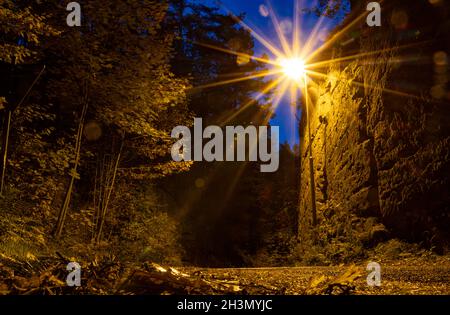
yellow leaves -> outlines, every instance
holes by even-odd
[[[136,294],[182,294],[232,294],[242,292],[239,281],[235,279],[217,279],[216,277],[207,275],[197,272],[191,275],[181,272],[171,267],[166,268],[154,263],[145,263],[144,270],[136,270],[123,284],[121,288],[124,292],[128,292]]]
[[[5,283],[0,283],[0,295],[6,295],[10,293],[10,291],[8,287]]]
[[[54,286],[65,286],[66,284],[55,276],[54,275],[50,275],[44,278],[44,279],[50,284]]]
[[[172,267],[169,267],[170,272],[175,275],[179,276],[188,277],[189,275],[185,273],[183,273]]]
[[[321,275],[321,276],[313,278],[310,281],[309,286],[311,290],[316,290],[322,284],[326,281],[327,281],[327,277],[325,275]]]
[[[164,268],[158,264],[154,263],[151,263],[151,265],[156,271],[161,272],[167,272],[167,269]]]
[[[355,288],[355,284],[356,280],[362,276],[362,269],[354,265],[351,265],[346,269],[344,273],[334,278],[323,275],[311,278],[306,293],[314,295],[322,294],[331,295],[343,295],[350,294]]]
[[[25,59],[32,56],[33,52],[27,48],[23,46],[19,46],[8,44],[0,44],[0,61],[3,61],[7,63],[12,63],[17,64],[22,63],[26,60]]]
[[[2,4],[0,11],[0,33],[11,35],[7,37],[15,38],[15,39],[8,42],[5,42],[0,45],[0,60],[9,63],[19,64],[25,62],[27,58],[31,57],[36,53],[28,44],[26,49],[24,43],[38,45],[40,44],[40,38],[46,36],[54,36],[60,33],[45,22],[47,17],[33,13],[30,8],[20,9],[13,5],[9,6]],[[24,41],[18,44],[16,38],[18,38]]]
[[[4,260],[14,263],[16,263],[19,262],[15,259],[0,252],[0,257],[3,261]]]
[[[362,276],[362,274],[361,269],[354,265],[351,265],[346,271],[345,273],[338,277],[335,281],[336,283],[347,284],[351,284],[355,282],[356,280]]]
[[[72,168],[72,169],[69,170],[69,176],[73,177],[74,178],[79,180],[80,178],[80,174],[76,171],[78,170],[76,170]]]
[[[36,236],[36,240],[38,244],[44,246],[45,244],[45,239],[43,234],[37,234]]]
[[[69,214],[70,220],[70,221],[77,222],[78,225],[81,229],[81,227],[92,228],[94,225],[93,216],[94,210],[93,208],[90,208],[86,209],[82,209],[78,212],[73,212]]]
[[[4,97],[0,97],[0,110],[4,109],[6,104],[7,104],[6,98]]]
[[[37,257],[31,253],[29,252],[27,252],[25,256],[26,260],[30,261],[34,261],[37,260]]]

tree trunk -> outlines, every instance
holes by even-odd
[[[68,188],[65,195],[64,202],[61,208],[58,216],[58,220],[56,225],[54,234],[57,239],[61,236],[65,221],[73,190],[75,179],[79,178],[77,171],[78,165],[79,163],[81,146],[84,123],[88,105],[87,95],[86,97],[78,126],[77,136],[76,137],[75,158],[73,167],[68,174],[71,176]]]

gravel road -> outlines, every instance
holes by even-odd
[[[448,260],[432,263],[423,263],[412,265],[408,262],[398,262],[390,263],[385,265],[381,264],[381,286],[377,287],[368,286],[366,278],[369,273],[366,269],[367,264],[362,264],[356,265],[357,269],[361,272],[361,277],[354,282],[355,286],[354,294],[381,295],[405,295],[409,294],[420,295],[424,294],[439,295],[450,295],[450,264]],[[286,294],[304,294],[306,288],[310,286],[311,279],[317,279],[323,275],[332,279],[344,273],[348,270],[349,266],[330,266],[325,267],[285,267],[263,268],[183,268],[187,273],[199,272],[210,277],[222,279],[235,279],[244,285],[256,285],[284,289]]]

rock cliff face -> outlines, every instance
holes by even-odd
[[[309,84],[309,108],[312,137],[312,145],[318,224],[323,224],[336,210],[363,218],[372,218],[378,223],[366,231],[375,242],[378,235],[389,235],[415,241],[421,241],[434,246],[449,243],[450,208],[450,94],[435,95],[436,86],[433,91],[436,67],[441,63],[440,75],[448,73],[448,61],[435,59],[448,54],[450,46],[448,41],[442,41],[414,50],[414,60],[403,63],[397,62],[405,60],[405,51],[389,49],[402,44],[399,38],[400,31],[391,25],[388,32],[362,25],[359,29],[360,34],[351,48],[342,46],[334,51],[335,57],[349,55],[349,51],[368,52],[381,52],[360,57],[345,63],[334,63],[326,69],[321,70],[326,76],[311,77],[315,83]],[[311,202],[307,123],[307,116],[303,115],[300,123],[301,141],[300,236],[311,226],[312,210]],[[391,22],[392,14],[399,14],[395,10],[385,12]],[[415,8],[403,11],[408,16],[413,16]],[[421,36],[433,37],[434,31],[428,29],[428,33]],[[416,21],[415,29],[420,32],[422,24]],[[448,80],[439,86],[448,90]],[[435,18],[436,27],[442,27],[437,16]],[[409,89],[402,89],[406,82],[411,85]],[[443,26],[449,28],[448,22]]]

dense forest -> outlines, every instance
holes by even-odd
[[[215,123],[228,114],[247,104],[263,84],[262,79],[213,88],[191,89],[224,78],[233,79],[240,73],[253,73],[266,67],[260,61],[236,60],[236,56],[212,50],[196,42],[252,53],[254,44],[249,32],[241,27],[236,20],[215,8],[192,2],[175,0],[168,3],[125,1],[111,2],[107,5],[91,2],[83,6],[84,24],[76,32],[65,25],[65,8],[50,1],[38,4],[31,1],[8,1],[2,5],[2,45],[1,49],[3,140],[2,155],[8,158],[2,166],[2,199],[1,240],[2,252],[12,255],[40,255],[58,250],[69,256],[112,253],[124,259],[141,260],[149,259],[161,262],[217,263],[228,257],[226,264],[248,264],[255,253],[281,255],[296,234],[296,157],[288,144],[281,148],[282,169],[269,178],[258,173],[255,163],[176,163],[170,160],[170,131],[174,126],[192,124],[192,117],[205,117],[208,123]],[[245,108],[229,124],[267,124],[271,115],[268,97]],[[228,227],[223,231],[217,230],[217,226]]]
[[[312,64],[323,72],[306,71],[314,80],[299,93],[289,105],[299,138],[296,142],[283,141],[279,147],[279,170],[271,173],[261,173],[259,161],[174,161],[170,152],[175,140],[170,134],[175,126],[193,127],[194,117],[202,117],[204,125],[229,126],[275,126],[278,102],[284,99],[275,79],[264,75],[273,72],[269,54],[260,54],[261,44],[270,47],[245,24],[247,12],[226,12],[219,2],[188,0],[143,1],[137,0],[83,1],[81,26],[69,27],[67,3],[59,1],[3,0],[0,4],[0,121],[1,125],[0,198],[0,267],[44,260],[50,257],[86,264],[106,260],[122,265],[147,266],[153,263],[178,267],[281,267],[352,264],[376,258],[380,261],[407,259],[448,263],[449,235],[449,149],[448,38],[450,6],[437,0],[410,6],[406,1],[398,0],[385,7],[383,22],[386,28],[368,28],[365,22],[366,7],[358,1],[305,1],[307,6],[294,9],[320,22],[329,21],[330,32],[323,35],[324,45],[314,53]],[[320,291],[321,280],[302,293],[333,293],[333,281]],[[202,293],[233,292],[234,286],[219,289],[210,286]],[[259,6],[262,17],[273,14],[270,4]],[[351,268],[341,287],[357,278]],[[287,293],[260,287],[252,293]],[[318,35],[317,27],[311,27],[311,36]],[[0,280],[10,277],[0,272]],[[276,32],[282,32],[274,19]]]

